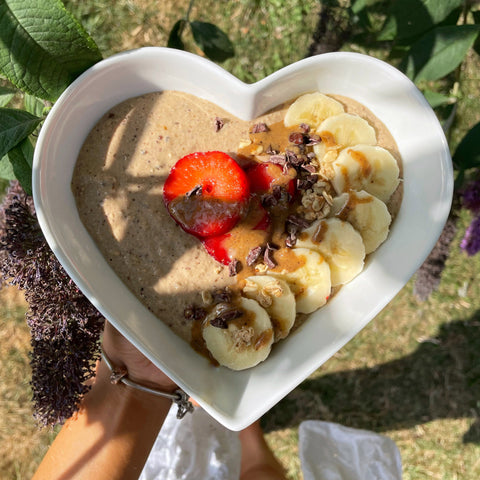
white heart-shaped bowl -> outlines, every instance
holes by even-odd
[[[129,340],[222,424],[233,430],[242,429],[260,417],[321,365],[353,337],[396,295],[422,263],[435,244],[449,212],[453,188],[453,174],[448,145],[435,114],[412,82],[392,66],[368,56],[352,53],[331,53],[308,58],[291,65],[252,85],[245,84],[208,60],[185,52],[163,48],[144,48],[113,56],[96,64],[70,85],[55,104],[44,123],[36,145],[33,169],[33,190],[38,219],[49,245],[70,276],[101,313]],[[213,366],[146,309],[114,273],[81,223],[70,186],[74,164],[86,135],[107,110],[125,99],[150,92],[170,89],[184,91],[209,100],[242,119],[250,120],[284,101],[313,90],[351,97],[368,107],[387,127],[397,142],[404,166],[404,199],[388,239],[371,257],[364,271],[340,291],[325,307],[311,315],[308,321],[285,341],[275,346],[269,358],[255,368],[238,372]]]

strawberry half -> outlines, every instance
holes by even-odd
[[[187,232],[201,238],[220,235],[232,229],[244,214],[250,194],[249,181],[245,173],[232,157],[222,152],[216,151],[196,152],[188,155],[177,161],[166,180],[163,193],[165,205],[173,219]]]
[[[225,241],[232,236],[228,233],[204,239],[202,242],[208,254],[216,260],[226,266],[227,266],[231,263],[233,259],[227,249],[225,245]]]

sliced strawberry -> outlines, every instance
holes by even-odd
[[[202,242],[207,252],[217,261],[227,266],[231,263],[233,259],[226,248],[225,241],[232,236],[228,233],[221,235],[204,239]]]
[[[165,204],[170,214],[179,225],[187,232],[201,238],[219,235],[227,232],[233,228],[242,216],[246,208],[250,193],[249,182],[247,176],[234,159],[222,152],[216,151],[209,152],[196,152],[183,157],[175,164],[165,182],[163,194]]]
[[[253,230],[260,230],[267,231],[270,227],[272,222],[271,219],[269,212],[259,203],[259,204],[257,208],[260,215],[260,218],[253,228]]]
[[[259,163],[247,170],[247,174],[249,179],[251,192],[257,194],[263,194],[272,193],[273,187],[277,185],[285,187],[290,195],[294,196],[295,186],[294,179],[289,175],[284,173],[282,167],[276,164],[268,162]]]
[[[234,259],[235,255],[235,246],[232,245],[233,249],[229,249],[227,240],[231,238],[236,239],[240,237],[246,240],[248,245],[249,238],[250,240],[258,239],[258,236],[252,236],[248,234],[249,231],[258,230],[266,232],[269,230],[272,222],[269,212],[261,206],[260,199],[252,197],[248,214],[242,220],[231,232],[221,235],[203,239],[202,242],[207,252],[217,261],[228,267]],[[251,247],[257,246],[255,242]],[[235,240],[231,243],[235,244]]]

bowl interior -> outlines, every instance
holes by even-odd
[[[33,175],[34,199],[40,224],[49,244],[69,275],[100,312],[138,348],[169,375],[207,411],[228,428],[239,430],[256,420],[322,364],[364,327],[396,294],[418,268],[431,250],[442,229],[450,208],[453,187],[451,162],[448,145],[435,115],[415,86],[402,74],[387,64],[367,56],[350,53],[332,53],[309,58],[289,66],[253,85],[246,85],[213,63],[192,54],[163,48],[146,48],[113,56],[97,64],[76,80],[57,101],[44,124],[36,146]],[[404,175],[404,196],[402,206],[388,239],[371,257],[363,272],[285,341],[276,346],[267,361],[252,369],[239,372],[213,367],[144,307],[125,286],[108,265],[80,221],[70,187],[72,173],[79,150],[88,132],[107,110],[128,98],[150,92],[169,89],[184,91],[209,100],[242,119],[249,120],[286,100],[312,90],[348,96],[364,104],[387,126],[397,143],[403,159]]]

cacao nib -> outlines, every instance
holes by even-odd
[[[273,268],[277,265],[273,258],[273,253],[277,248],[277,247],[269,243],[268,242],[264,252],[264,262],[269,268]]]
[[[281,155],[276,154],[272,155],[271,155],[268,162],[280,165],[285,165],[286,163],[286,159],[284,155],[280,154]]]
[[[221,118],[217,117],[215,119],[215,132],[216,132],[220,131],[223,127],[224,126],[224,122]]]
[[[201,195],[202,193],[202,185],[196,185],[192,190],[188,191],[185,195],[188,199],[189,198],[194,195]]]
[[[304,164],[300,167],[304,170],[305,170],[310,173],[313,174],[317,172],[317,168],[312,164],[311,163],[307,164]]]
[[[260,257],[264,249],[260,246],[258,246],[251,249],[246,258],[246,262],[248,266],[252,266]]]
[[[270,208],[276,206],[278,203],[278,201],[273,194],[266,194],[261,197],[261,205],[265,208]]]
[[[315,175],[310,175],[305,177],[297,179],[297,188],[300,190],[306,190],[312,188],[312,187],[317,181],[317,176]]]
[[[300,228],[298,229],[303,229],[307,228],[310,224],[310,222],[301,216],[292,214],[287,217],[286,224],[294,225],[295,226]]]
[[[279,153],[278,150],[273,149],[271,145],[269,145],[266,151],[267,154],[272,155],[277,155]]]
[[[321,138],[319,135],[313,134],[311,135],[309,135],[307,140],[306,143],[307,146],[312,146],[320,143],[321,142]]]
[[[230,303],[232,299],[232,296],[230,292],[225,289],[218,289],[211,293],[213,294],[212,295],[213,302],[214,304],[225,303]]]
[[[297,145],[301,145],[305,143],[305,138],[303,133],[297,132],[293,132],[292,134],[291,132],[288,138],[289,142],[294,144]]]
[[[262,123],[258,123],[253,126],[252,129],[251,133],[255,134],[256,133],[261,133],[269,131],[269,129],[267,125],[265,123],[261,122]]]
[[[221,313],[216,317],[210,321],[211,325],[218,328],[227,329],[228,327],[228,322],[240,317],[244,314],[243,310],[239,309],[229,309],[231,310],[226,310]]]
[[[285,245],[289,248],[293,248],[295,245],[297,241],[297,233],[294,231],[293,231],[289,233],[288,234],[285,241]]]
[[[193,305],[189,307],[187,307],[184,311],[184,317],[188,320],[201,321],[206,317],[207,313],[205,309],[201,307],[195,306],[197,305]]]
[[[228,266],[229,270],[229,276],[234,276],[240,271],[241,265],[240,263],[237,259],[233,259],[229,264]]]

